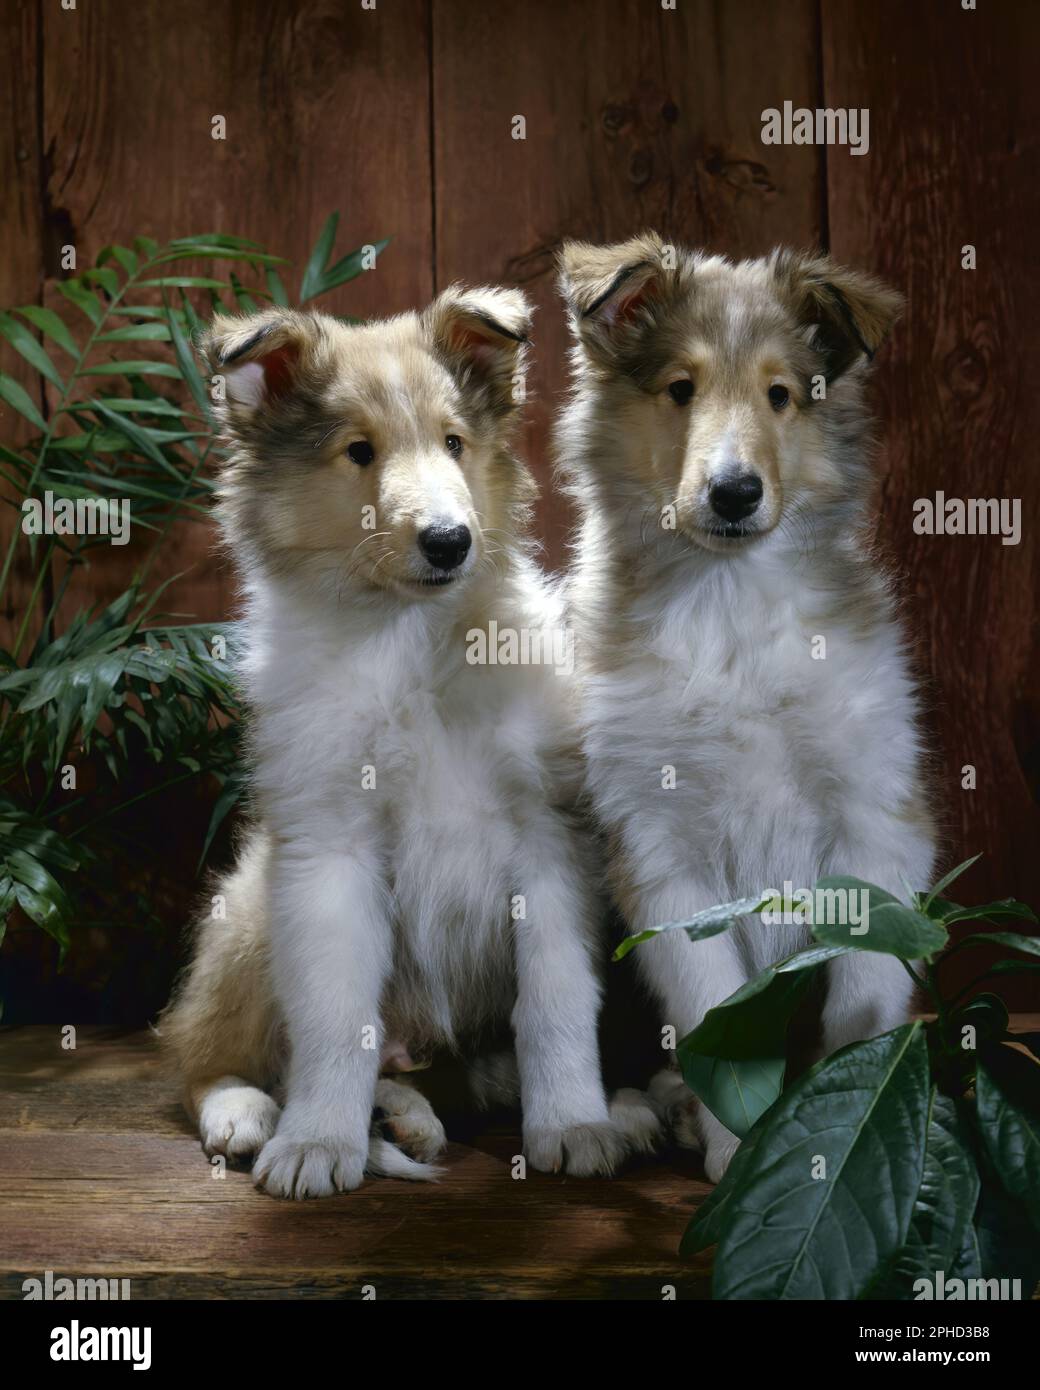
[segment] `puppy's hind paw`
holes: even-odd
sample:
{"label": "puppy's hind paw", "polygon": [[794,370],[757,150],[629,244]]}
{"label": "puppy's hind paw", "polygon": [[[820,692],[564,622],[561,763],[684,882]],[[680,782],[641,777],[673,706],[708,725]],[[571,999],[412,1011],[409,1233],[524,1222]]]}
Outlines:
{"label": "puppy's hind paw", "polygon": [[426,1097],[413,1088],[389,1079],[381,1079],[376,1085],[373,1135],[381,1136],[420,1164],[430,1164],[443,1153],[447,1144],[445,1130]]}
{"label": "puppy's hind paw", "polygon": [[624,1137],[627,1150],[635,1154],[652,1154],[659,1148],[664,1138],[664,1127],[653,1105],[644,1093],[634,1088],[624,1088],[617,1092],[610,1104],[609,1111],[612,1122]]}

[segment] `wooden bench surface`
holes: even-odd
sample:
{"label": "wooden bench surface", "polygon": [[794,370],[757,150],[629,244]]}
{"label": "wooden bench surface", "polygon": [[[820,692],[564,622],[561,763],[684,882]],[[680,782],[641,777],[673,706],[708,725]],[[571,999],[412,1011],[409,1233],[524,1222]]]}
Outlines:
{"label": "wooden bench surface", "polygon": [[[360,1298],[367,1284],[378,1298],[463,1299],[662,1299],[665,1284],[682,1300],[709,1297],[710,1258],[680,1263],[676,1247],[691,1213],[709,1191],[696,1155],[677,1151],[636,1163],[614,1180],[581,1180],[530,1172],[523,1181],[511,1177],[518,1132],[491,1126],[449,1146],[439,1184],[372,1179],[353,1193],[319,1201],[281,1202],[254,1190],[248,1172],[231,1169],[216,1178],[160,1064],[150,1033],[79,1027],[74,1050],[64,1050],[58,1026],[0,1029],[0,1298],[21,1299],[23,1279],[54,1276],[129,1278],[132,1298],[287,1297]],[[1040,1015],[1019,1014],[1012,1024],[1017,1030],[1040,1031]]]}
{"label": "wooden bench surface", "polygon": [[662,1285],[674,1285],[679,1298],[708,1297],[708,1261],[680,1262],[675,1252],[695,1205],[709,1192],[695,1155],[678,1152],[640,1162],[613,1180],[582,1180],[534,1173],[519,1181],[510,1174],[519,1134],[494,1127],[451,1145],[443,1162],[448,1171],[438,1184],[372,1179],[353,1193],[319,1201],[283,1202],[254,1190],[248,1172],[231,1169],[216,1178],[171,1085],[159,1068],[155,1041],[148,1033],[79,1027],[74,1050],[63,1050],[60,1028],[49,1026],[0,1030],[0,1298],[22,1298],[22,1280],[52,1271],[57,1275],[130,1279],[132,1298],[271,1297],[360,1297],[368,1284],[380,1299],[662,1298]]}

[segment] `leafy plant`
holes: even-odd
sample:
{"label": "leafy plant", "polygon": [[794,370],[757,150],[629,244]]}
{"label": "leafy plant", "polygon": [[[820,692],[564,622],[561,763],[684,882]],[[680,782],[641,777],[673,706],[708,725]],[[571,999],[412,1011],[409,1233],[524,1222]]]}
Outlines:
{"label": "leafy plant", "polygon": [[[743,1140],[722,1181],[699,1208],[680,1243],[686,1257],[715,1245],[713,1295],[723,1299],[911,1299],[941,1272],[950,1298],[951,1282],[978,1280],[1018,1280],[1027,1299],[1040,1279],[1040,1035],[1008,1033],[1008,1011],[996,994],[972,992],[984,979],[1017,971],[1040,972],[1040,938],[1002,929],[972,934],[949,947],[948,927],[966,921],[1037,920],[1029,908],[1011,899],[965,908],[942,896],[971,859],[905,905],[876,885],[843,876],[819,880],[811,904],[867,903],[865,928],[841,912],[808,910],[815,944],[770,966],[715,1008],[676,1047],[684,1079],[703,1104]],[[930,999],[936,1017],[842,1048],[784,1088],[788,1025],[811,980],[830,959],[861,949],[897,956]],[[807,906],[765,898],[721,904],[686,922],[672,923],[624,940],[615,958],[661,931],[685,930],[693,941],[727,930],[749,912],[800,910]],[[958,952],[983,945],[1017,953],[998,960],[952,996],[944,983],[947,962]]]}
{"label": "leafy plant", "polygon": [[[280,269],[288,263],[253,240],[208,233],[159,244],[147,236],[101,249],[93,267],[56,284],[69,312],[31,304],[0,313],[0,336],[35,369],[39,389],[32,394],[8,373],[0,372],[0,398],[29,424],[27,443],[0,443],[3,500],[17,512],[0,566],[0,601],[5,601],[19,560],[32,575],[10,650],[0,650],[0,939],[16,906],[54,938],[63,959],[76,931],[110,919],[121,865],[140,871],[157,849],[135,840],[133,806],[190,779],[210,778],[218,788],[202,856],[239,796],[238,705],[227,658],[234,639],[233,625],[164,623],[155,610],[166,584],[148,590],[148,577],[175,524],[208,518],[216,440],[209,387],[192,349],[202,318],[218,309],[252,311],[262,302],[290,302]],[[134,525],[151,536],[127,589],[106,607],[64,615],[70,585],[108,534],[120,498],[129,500]],[[388,243],[332,259],[339,214],[330,215],[303,270],[298,302],[306,303],[353,279]],[[93,518],[95,534],[23,525],[49,494],[53,516],[65,505]],[[155,913],[147,891],[138,891],[122,908],[137,920]],[[22,655],[36,616],[39,635]]]}

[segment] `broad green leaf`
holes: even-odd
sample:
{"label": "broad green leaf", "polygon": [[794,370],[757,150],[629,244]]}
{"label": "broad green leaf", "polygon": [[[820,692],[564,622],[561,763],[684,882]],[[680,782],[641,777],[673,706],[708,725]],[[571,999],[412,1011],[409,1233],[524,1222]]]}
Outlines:
{"label": "broad green leaf", "polygon": [[687,1227],[680,1244],[680,1256],[687,1258],[718,1243],[726,1223],[727,1213],[742,1185],[756,1173],[756,1150],[767,1123],[767,1119],[760,1119],[743,1140],[735,1152],[721,1181],[701,1203]]}
{"label": "broad green leaf", "polygon": [[1032,973],[1040,971],[1040,961],[1021,961],[1010,959],[996,962],[986,973],[991,976],[1018,973]]}
{"label": "broad green leaf", "polygon": [[1022,1203],[1030,1215],[1036,1234],[1040,1240],[1040,1065],[1030,1057],[1008,1046],[998,1045],[985,1049],[978,1062],[976,1072],[976,1102],[979,1126],[986,1149],[1005,1189],[1012,1198]]}
{"label": "broad green leaf", "polygon": [[769,905],[771,900],[759,898],[741,899],[707,908],[688,919],[656,926],[625,938],[616,949],[612,958],[616,961],[627,955],[635,946],[664,932],[679,930],[685,931],[691,941],[698,941],[718,934],[732,927],[739,917],[760,911]]}
{"label": "broad green leaf", "polygon": [[1022,952],[1029,955],[1040,956],[1040,937],[1028,936],[1022,934],[1005,932],[996,932],[985,934],[974,934],[963,939],[958,945],[963,946],[968,944],[993,945]]}
{"label": "broad green leaf", "polygon": [[816,969],[831,959],[847,953],[847,948],[838,946],[814,947],[795,954],[759,973],[720,1004],[709,1010],[701,1024],[679,1042],[676,1050],[681,1064],[686,1054],[742,1060],[753,1060],[783,1055],[788,1025]]}
{"label": "broad green leaf", "polygon": [[892,1259],[890,1266],[865,1296],[875,1299],[914,1299],[914,1282],[920,1278],[934,1280],[937,1271],[951,1272],[958,1263],[970,1260],[972,1224],[981,1186],[969,1135],[954,1101],[933,1089],[921,1185],[915,1201],[905,1244]]}
{"label": "broad green leaf", "polygon": [[78,308],[98,327],[103,321],[105,316],[105,310],[95,294],[86,289],[79,280],[72,279],[64,281],[57,281],[57,288],[66,298]]}
{"label": "broad green leaf", "polygon": [[77,360],[80,356],[80,350],[64,322],[53,310],[33,305],[25,305],[14,311],[20,315],[49,337],[70,356]]}
{"label": "broad green leaf", "polygon": [[943,894],[946,888],[983,856],[979,853],[959,864],[942,877],[933,887],[925,899],[922,911],[926,913],[933,900]]}
{"label": "broad green leaf", "polygon": [[699,1027],[682,1039],[675,1050],[687,1085],[720,1121],[742,1138],[781,1093],[786,1064],[787,1028],[817,968],[846,951],[841,947],[817,947],[797,954],[764,971],[707,1014]]}
{"label": "broad green leaf", "polygon": [[855,1299],[873,1282],[905,1241],[922,1177],[930,1093],[927,1052],[921,1023],[916,1023],[836,1052],[797,1080],[769,1112],[754,1154],[754,1168],[729,1205],[715,1260],[713,1297],[733,1299]]}
{"label": "broad green leaf", "polygon": [[970,1002],[954,1011],[950,1020],[952,1029],[957,1030],[967,1025],[974,1026],[979,1041],[993,1041],[1002,1037],[1008,1028],[1009,1018],[1008,1011],[1002,1000],[991,993],[981,993],[973,998]]}
{"label": "broad green leaf", "polygon": [[787,1060],[782,1052],[776,1056],[739,1060],[703,1056],[687,1051],[679,1054],[685,1082],[722,1124],[742,1140],[757,1121],[774,1102],[781,1093]]}
{"label": "broad green leaf", "polygon": [[943,918],[944,925],[948,926],[960,921],[1003,917],[1014,918],[1036,922],[1036,915],[1027,905],[1016,900],[1010,898],[973,907],[960,907]]}
{"label": "broad green leaf", "polygon": [[[995,1177],[987,1173],[984,1177],[975,1222],[977,1248],[982,1277],[988,1280],[1022,1280],[1022,1299],[1028,1300],[1035,1294],[1040,1276],[1040,1242],[1025,1205],[1010,1196]],[[990,1286],[987,1297],[997,1297],[1001,1291]]]}
{"label": "broad green leaf", "polygon": [[146,236],[139,236],[134,238],[133,245],[138,254],[148,262],[159,252],[159,245],[154,239]]}
{"label": "broad green leaf", "polygon": [[38,429],[42,432],[46,432],[47,424],[25,389],[13,378],[0,371],[0,396]]}
{"label": "broad green leaf", "polygon": [[42,375],[52,382],[60,391],[64,389],[64,382],[47,353],[34,334],[10,314],[5,312],[0,312],[0,331],[10,344]]}
{"label": "broad green leaf", "polygon": [[953,912],[961,910],[961,905],[942,897],[936,897],[929,900],[928,895],[918,893],[913,896],[912,904],[916,909],[934,920],[943,921]]}
{"label": "broad green leaf", "polygon": [[[849,876],[829,876],[818,881],[814,892],[835,895],[828,900],[828,916],[849,919],[814,922],[812,932],[814,939],[826,944],[841,945],[853,949],[887,953],[908,961],[935,954],[947,944],[948,936],[942,925],[896,900],[892,895],[870,883]],[[867,906],[861,922],[852,922],[851,913],[841,907],[851,901]]]}
{"label": "broad green leaf", "polygon": [[962,1247],[952,1264],[950,1277],[964,1279],[982,1277],[982,1261],[977,1229],[973,1223],[969,1222]]}

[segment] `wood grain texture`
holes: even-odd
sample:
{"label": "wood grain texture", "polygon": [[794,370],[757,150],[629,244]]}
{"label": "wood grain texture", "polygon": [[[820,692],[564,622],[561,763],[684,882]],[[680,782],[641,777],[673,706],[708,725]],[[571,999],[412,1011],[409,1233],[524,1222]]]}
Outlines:
{"label": "wood grain texture", "polygon": [[[878,535],[897,563],[937,741],[936,786],[946,823],[945,862],[986,851],[961,890],[970,901],[1012,894],[1040,906],[1037,787],[1040,776],[1040,676],[1036,640],[1038,490],[1034,473],[1037,280],[1031,269],[1040,195],[1033,74],[1040,8],[996,0],[964,12],[955,0],[918,0],[911,11],[896,0],[681,0],[673,13],[651,0],[517,0],[385,0],[372,12],[342,0],[183,0],[175,7],[94,0],[71,11],[32,0],[0,0],[7,43],[0,94],[0,167],[5,171],[1,303],[56,302],[57,248],[71,240],[86,263],[105,242],[143,232],[159,237],[218,229],[254,236],[300,260],[329,209],[342,209],[341,247],[393,234],[378,269],[331,297],[330,308],[366,315],[414,306],[455,278],[518,282],[538,303],[531,419],[522,442],[544,485],[539,522],[550,562],[560,563],[571,517],[548,483],[549,428],[566,381],[564,319],[552,285],[552,256],[562,237],[621,238],[644,226],[736,255],[763,252],[776,242],[827,242],[839,258],[880,271],[908,295],[907,315],[880,359],[876,386],[883,433]],[[184,617],[219,618],[233,610],[233,579],[206,526],[183,526],[174,534],[155,579],[187,569],[163,604]],[[871,108],[871,154],[760,144],[760,111],[784,103]],[[950,496],[1022,498],[1023,543],[1005,548],[996,538],[914,536],[911,503],[940,489]],[[66,608],[112,596],[125,584],[137,550],[95,550],[92,568],[72,585]],[[21,567],[0,622],[8,638],[28,595]],[[960,246],[977,245],[979,270],[960,270]],[[32,384],[22,360],[0,347],[6,369]],[[213,115],[228,118],[228,140],[211,140]],[[978,789],[961,790],[961,767],[976,766]],[[1007,982],[1013,1004],[1031,1002],[1023,982]],[[199,816],[177,825],[185,845],[198,833]],[[526,141],[510,138],[513,116],[526,117]],[[0,507],[0,540],[13,515]],[[970,970],[966,952],[949,969]]]}
{"label": "wood grain texture", "polygon": [[[376,268],[320,301],[328,311],[361,315],[396,312],[429,299],[431,284],[427,0],[403,0],[369,11],[334,0],[277,1],[259,6],[220,0],[185,0],[175,8],[101,1],[69,11],[47,5],[43,41],[43,129],[48,156],[44,214],[47,225],[76,247],[83,266],[106,244],[144,233],[159,240],[217,230],[253,238],[297,263],[291,288],[329,212],[340,210],[339,252],[393,236]],[[186,523],[172,534],[152,579],[189,571],[167,594],[168,608],[205,620],[224,617],[232,605],[233,576],[215,552],[211,526]],[[70,588],[65,612],[123,589],[141,554],[134,543],[122,550],[106,550]],[[226,140],[212,139],[212,118],[226,118]],[[58,298],[51,283],[47,303]]]}
{"label": "wood grain texture", "polygon": [[[0,305],[1,309],[39,302],[44,269],[39,196],[41,171],[37,94],[40,19],[37,6],[24,0],[0,0],[0,28],[5,40],[0,61],[0,156],[4,195],[0,202]],[[36,571],[24,542],[19,543],[0,607],[0,647],[11,649],[30,596]],[[43,407],[38,377],[21,356],[0,339],[0,368],[27,390],[37,407]],[[34,430],[18,412],[0,399],[0,440],[15,451],[32,437]],[[0,478],[0,565],[5,557],[14,531],[21,523],[21,513],[8,504],[17,495],[6,479]]]}
{"label": "wood grain texture", "polygon": [[642,1162],[614,1181],[570,1179],[532,1173],[521,1181],[510,1176],[519,1136],[501,1128],[482,1131],[449,1148],[446,1175],[438,1185],[371,1180],[355,1193],[319,1202],[281,1203],[255,1191],[246,1172],[231,1171],[216,1180],[158,1062],[152,1036],[81,1027],[75,1051],[63,1051],[57,1027],[0,1031],[0,1162],[7,1177],[0,1203],[0,1297],[20,1298],[22,1280],[48,1269],[61,1273],[130,1278],[132,1297],[360,1297],[362,1284],[374,1284],[378,1298],[470,1299],[623,1298],[661,1300],[663,1284],[674,1284],[681,1299],[707,1296],[706,1260],[680,1264],[675,1251],[685,1223],[709,1188],[697,1175],[696,1158],[686,1154]]}
{"label": "wood grain texture", "polygon": [[[23,1280],[50,1270],[58,1275],[131,1279],[131,1298],[360,1298],[363,1285],[375,1286],[377,1299],[629,1299],[659,1301],[668,1284],[682,1300],[709,1297],[710,1256],[680,1263],[675,1252],[682,1229],[711,1188],[699,1177],[698,1160],[687,1152],[640,1161],[614,1180],[577,1180],[532,1173],[521,1181],[510,1176],[520,1138],[508,1129],[484,1128],[449,1146],[444,1179],[436,1185],[373,1179],[352,1194],[312,1202],[282,1203],[255,1191],[245,1171],[215,1178],[159,1064],[152,1034],[80,1027],[75,1051],[63,1051],[59,1028],[0,1029],[0,1164],[5,1177],[0,1203],[0,1299],[21,1299]],[[1020,1032],[1040,1029],[1040,1014],[1012,1020]]]}
{"label": "wood grain texture", "polygon": [[[564,317],[554,286],[554,255],[562,239],[617,240],[650,226],[679,241],[744,254],[761,254],[779,242],[812,243],[820,238],[821,151],[777,146],[767,152],[760,141],[760,110],[788,96],[815,105],[818,58],[814,5],[807,0],[777,5],[764,0],[689,0],[671,12],[641,0],[599,0],[594,9],[578,0],[529,0],[525,4],[490,6],[476,0],[435,4],[433,15],[433,98],[437,285],[461,280],[518,283],[536,302],[535,357],[524,445],[544,488],[539,522],[551,562],[560,563],[571,514],[550,491],[548,459],[551,421],[566,383]],[[526,121],[526,139],[511,137],[516,115]]]}
{"label": "wood grain texture", "polygon": [[[1039,284],[1035,273],[1035,231],[1040,215],[1036,82],[1027,70],[1040,41],[1040,9],[1033,5],[983,4],[974,12],[929,0],[908,10],[896,0],[863,5],[841,0],[821,6],[826,104],[870,108],[870,154],[857,158],[836,147],[828,151],[827,178],[831,247],[837,258],[878,271],[906,295],[906,315],[879,363],[877,389],[884,439],[880,478],[880,538],[895,555],[910,601],[907,612],[927,681],[927,700],[940,745],[935,769],[937,794],[946,820],[946,865],[983,850],[985,857],[956,888],[968,903],[1013,895],[1040,907],[1040,814],[1036,802],[1040,749],[1040,686],[1036,642],[1040,500],[1036,469]],[[942,490],[948,498],[1021,498],[1022,543],[1005,547],[997,536],[917,536],[912,529],[913,502]],[[1038,997],[1017,980],[1009,989],[1020,1007]],[[977,248],[978,270],[961,269],[962,246]],[[978,789],[962,790],[962,766],[977,768]]]}

